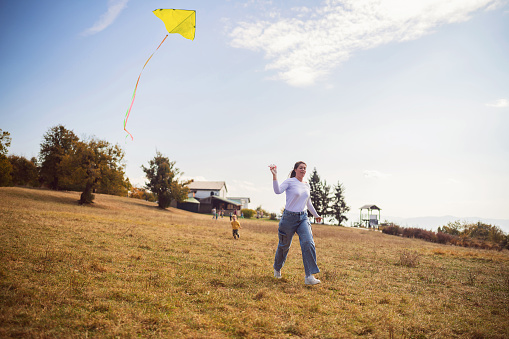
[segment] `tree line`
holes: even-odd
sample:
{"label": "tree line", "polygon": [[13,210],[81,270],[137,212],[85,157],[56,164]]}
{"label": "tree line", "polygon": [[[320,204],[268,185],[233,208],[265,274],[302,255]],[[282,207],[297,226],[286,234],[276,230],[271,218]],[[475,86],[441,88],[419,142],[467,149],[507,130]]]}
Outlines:
{"label": "tree line", "polygon": [[348,220],[346,214],[350,209],[345,200],[345,186],[338,181],[336,185],[332,185],[327,184],[326,180],[322,180],[319,175],[315,167],[309,179],[310,191],[310,198],[318,214],[325,218],[330,217],[339,225]]}
{"label": "tree line", "polygon": [[[94,197],[93,193],[127,196],[133,188],[125,173],[125,153],[118,144],[114,145],[105,140],[101,140],[93,137],[82,140],[76,136],[74,132],[60,124],[49,129],[43,136],[38,157],[33,157],[29,160],[22,156],[13,155],[7,156],[7,152],[12,140],[9,132],[0,130],[0,186],[21,186],[44,187],[55,190],[68,190],[81,192],[79,204],[93,203]],[[182,174],[172,161],[157,151],[154,159],[150,160],[147,167],[142,166],[149,182],[144,187],[151,191],[160,208],[167,208],[173,200],[183,201],[187,198],[188,190],[185,186],[189,182],[183,182],[178,179]]]}
{"label": "tree line", "polygon": [[[0,130],[0,186],[20,186],[45,187],[55,190],[81,191],[80,204],[92,203],[94,199],[93,193],[97,193],[126,196],[157,202],[160,208],[168,208],[173,200],[181,202],[187,199],[189,191],[186,185],[190,182],[181,180],[182,173],[175,163],[159,152],[149,161],[148,166],[140,166],[146,175],[148,182],[143,188],[133,187],[125,174],[124,152],[120,146],[92,137],[82,140],[72,131],[59,124],[49,129],[43,136],[38,157],[33,157],[29,160],[22,156],[13,155],[7,156],[7,151],[11,143],[10,133]],[[345,215],[350,209],[345,203],[344,186],[339,182],[335,185],[328,185],[326,181],[322,181],[315,168],[309,180],[311,197],[314,207],[321,216],[333,218],[340,225],[349,219]]]}
{"label": "tree line", "polygon": [[493,225],[480,222],[474,223],[470,223],[462,222],[458,220],[438,228],[436,232],[431,231],[419,228],[414,228],[402,227],[393,223],[381,227],[382,233],[410,238],[416,238],[436,243],[453,245],[465,247],[472,247],[476,248],[501,250],[505,248],[509,250],[509,234],[505,234],[500,227]]}

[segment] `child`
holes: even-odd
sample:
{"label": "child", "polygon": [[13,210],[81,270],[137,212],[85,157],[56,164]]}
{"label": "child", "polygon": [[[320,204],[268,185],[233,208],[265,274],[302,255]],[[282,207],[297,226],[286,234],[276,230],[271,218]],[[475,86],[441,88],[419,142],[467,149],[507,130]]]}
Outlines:
{"label": "child", "polygon": [[232,216],[233,221],[231,222],[233,235],[234,239],[238,239],[239,237],[238,229],[242,228],[241,227],[240,224],[237,220],[237,216],[235,215]]}

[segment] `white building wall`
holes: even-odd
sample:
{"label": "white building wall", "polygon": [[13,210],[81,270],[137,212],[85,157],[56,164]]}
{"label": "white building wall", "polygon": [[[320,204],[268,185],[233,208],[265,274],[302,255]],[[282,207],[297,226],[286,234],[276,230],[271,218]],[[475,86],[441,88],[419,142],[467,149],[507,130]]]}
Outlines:
{"label": "white building wall", "polygon": [[206,198],[210,196],[212,191],[208,190],[197,190],[195,196],[195,198],[202,199],[202,198]]}
{"label": "white building wall", "polygon": [[235,201],[241,204],[241,208],[244,209],[245,209],[249,208],[248,204],[249,204],[250,199],[246,197],[247,198],[237,197],[227,197],[227,199]]}
{"label": "white building wall", "polygon": [[[219,191],[215,190],[196,190],[194,197],[199,199],[206,198],[212,195],[211,193],[213,192],[215,196],[219,196],[220,197],[225,198],[226,194],[226,190],[224,188]],[[193,193],[191,191],[189,194],[189,197],[193,197]]]}
{"label": "white building wall", "polygon": [[247,209],[248,207],[248,199],[240,199],[241,201],[242,207],[243,209]]}

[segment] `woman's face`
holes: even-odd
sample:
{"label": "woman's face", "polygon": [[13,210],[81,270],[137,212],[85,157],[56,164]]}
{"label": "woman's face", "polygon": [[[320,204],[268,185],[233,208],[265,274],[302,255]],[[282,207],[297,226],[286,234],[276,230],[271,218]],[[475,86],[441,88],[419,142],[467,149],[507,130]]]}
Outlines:
{"label": "woman's face", "polygon": [[298,165],[298,166],[295,170],[296,174],[296,178],[301,181],[302,181],[306,173],[307,165],[303,163],[302,163]]}

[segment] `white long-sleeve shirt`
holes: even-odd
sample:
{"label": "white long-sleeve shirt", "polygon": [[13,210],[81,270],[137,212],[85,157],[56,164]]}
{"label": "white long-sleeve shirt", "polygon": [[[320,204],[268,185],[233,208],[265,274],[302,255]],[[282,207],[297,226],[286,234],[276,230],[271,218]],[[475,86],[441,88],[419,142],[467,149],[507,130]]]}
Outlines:
{"label": "white long-sleeve shirt", "polygon": [[273,189],[276,194],[280,194],[286,191],[286,202],[285,209],[292,212],[302,212],[308,210],[314,216],[318,218],[320,217],[313,206],[310,197],[310,187],[308,183],[304,183],[294,177],[285,180],[280,186],[277,180],[273,180]]}

